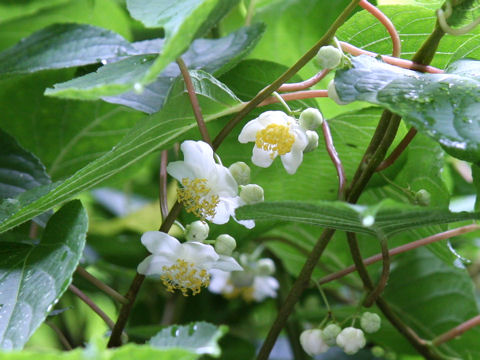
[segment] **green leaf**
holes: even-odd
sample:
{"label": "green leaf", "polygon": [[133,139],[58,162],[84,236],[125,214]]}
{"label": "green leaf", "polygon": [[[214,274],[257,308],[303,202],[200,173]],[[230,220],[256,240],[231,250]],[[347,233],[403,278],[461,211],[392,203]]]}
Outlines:
{"label": "green leaf", "polygon": [[425,208],[397,203],[387,199],[378,204],[370,206],[354,205],[338,201],[295,202],[291,201],[265,202],[241,207],[236,210],[237,219],[253,219],[257,221],[268,220],[277,220],[303,223],[346,231],[356,232],[383,237],[389,237],[403,231],[423,226],[447,223],[473,219],[480,219],[480,212],[470,213],[464,212],[456,213],[440,208]]}
{"label": "green leaf", "polygon": [[[480,119],[479,115],[480,103],[480,81],[475,78],[480,68],[478,64],[454,64],[448,68],[446,74],[423,74],[389,65],[369,56],[363,55],[352,59],[353,68],[349,69],[336,71],[335,86],[341,100],[347,102],[355,100],[361,100],[380,105],[402,116],[405,122],[439,142],[451,155],[467,161],[480,162]],[[454,73],[457,68],[460,74]]]}
{"label": "green leaf", "polygon": [[[217,76],[221,75],[236,65],[238,61],[248,53],[256,44],[264,30],[263,24],[255,24],[249,27],[245,27],[224,37],[217,39],[196,39],[182,56],[182,58],[189,69],[200,69]],[[176,77],[180,75],[180,71],[177,64],[172,63],[163,71],[153,83],[146,85],[142,93],[131,91],[115,96],[103,97],[103,100],[113,103],[124,105],[148,113],[153,113],[159,111],[163,105],[168,92]],[[144,54],[159,52],[163,46],[163,40],[159,39],[134,43],[132,45],[139,51]]]}
{"label": "green leaf", "polygon": [[0,23],[13,20],[14,19],[31,15],[48,8],[67,2],[69,0],[33,0],[26,2],[20,2],[14,1],[4,2],[0,3]]}
{"label": "green leaf", "polygon": [[45,97],[43,93],[45,87],[59,81],[64,81],[72,76],[74,70],[55,70],[57,71],[41,72],[26,76],[10,78],[0,83],[0,106],[2,113],[0,120],[0,127],[16,138],[24,148],[38,156],[54,181],[67,177],[90,162],[95,160],[107,152],[122,139],[125,135],[145,115],[100,101],[95,102],[69,101]]}
{"label": "green leaf", "polygon": [[155,61],[149,70],[138,82],[145,84],[153,81],[162,70],[184,52],[195,38],[202,35],[213,26],[231,9],[238,3],[238,0],[181,0],[174,3],[163,0],[150,0],[148,4],[141,0],[127,0],[127,6],[132,16],[136,19],[142,21],[147,27],[163,27],[165,32],[165,41],[163,50],[161,54]]}
{"label": "green leaf", "polygon": [[[30,194],[26,191],[25,196],[32,196],[26,201],[27,205],[4,220],[0,226],[1,233],[30,219],[40,213],[67,200],[79,193],[90,188],[133,164],[154,151],[168,148],[175,142],[179,141],[191,130],[196,128],[196,123],[193,116],[188,96],[184,87],[183,80],[179,79],[173,86],[166,104],[161,111],[138,122],[112,150],[96,160],[90,163],[63,182],[38,198],[38,194]],[[204,117],[207,122],[238,111],[243,105],[237,97],[224,85],[210,75],[201,71],[192,71],[191,74],[203,113]],[[2,207],[10,205],[3,202],[0,205],[0,220],[2,213]],[[32,197],[37,199],[32,202]],[[23,205],[21,200],[19,206]]]}
{"label": "green leaf", "polygon": [[[387,301],[392,304],[404,322],[418,332],[423,339],[431,339],[473,317],[479,314],[475,299],[474,286],[466,270],[448,266],[424,249],[418,249],[405,254],[401,254],[394,262],[385,294]],[[448,355],[463,359],[475,359],[480,358],[480,345],[478,341],[480,331],[478,326],[465,333],[460,337],[441,346],[442,351],[446,352]]]}
{"label": "green leaf", "polygon": [[21,193],[32,188],[50,183],[50,177],[45,173],[45,168],[35,156],[21,147],[13,137],[0,130],[0,144],[2,144],[0,151],[0,199],[13,198],[17,197]]}
{"label": "green leaf", "polygon": [[480,166],[474,165],[472,165],[472,169],[473,183],[475,185],[476,191],[476,195],[475,210],[479,211],[480,209]]}
{"label": "green leaf", "polygon": [[191,352],[199,355],[206,354],[215,357],[220,357],[221,351],[217,341],[228,331],[228,327],[223,325],[219,327],[205,322],[198,322],[183,326],[171,326],[162,330],[149,341],[151,346],[158,349],[165,349],[178,348],[185,349]]}
{"label": "green leaf", "polygon": [[435,10],[440,8],[444,2],[443,0],[379,0],[377,5],[413,5],[425,7],[425,8]]}
{"label": "green leaf", "polygon": [[44,320],[50,310],[70,284],[72,276],[79,262],[84,247],[88,222],[87,215],[80,202],[75,200],[63,207],[51,217],[43,234],[41,242],[36,245],[24,243],[3,243],[2,254],[0,262],[0,310],[0,347],[6,350],[22,348],[26,342],[36,329]]}
{"label": "green leaf", "polygon": [[55,24],[33,34],[12,47],[0,53],[0,75],[31,73],[42,70],[65,68],[103,62],[121,55],[134,54],[135,50],[128,41],[112,31],[88,25],[78,24]]}

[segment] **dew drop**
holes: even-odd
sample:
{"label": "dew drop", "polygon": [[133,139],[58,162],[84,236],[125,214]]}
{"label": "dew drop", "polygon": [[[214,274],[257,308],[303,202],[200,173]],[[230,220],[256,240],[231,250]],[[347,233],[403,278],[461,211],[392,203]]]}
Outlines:
{"label": "dew drop", "polygon": [[362,220],[362,225],[365,227],[369,227],[373,225],[375,221],[375,218],[371,215],[366,215]]}
{"label": "dew drop", "polygon": [[101,59],[101,61],[100,61],[102,65],[106,65],[107,64],[107,60],[105,59]]}
{"label": "dew drop", "polygon": [[138,94],[142,94],[144,89],[144,86],[143,85],[139,83],[135,83],[134,86],[134,92]]}

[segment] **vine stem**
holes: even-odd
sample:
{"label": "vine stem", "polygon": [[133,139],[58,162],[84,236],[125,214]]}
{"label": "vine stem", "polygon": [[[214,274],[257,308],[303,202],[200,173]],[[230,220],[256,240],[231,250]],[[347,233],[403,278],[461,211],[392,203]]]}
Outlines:
{"label": "vine stem", "polygon": [[339,183],[338,194],[338,200],[344,200],[345,195],[346,181],[346,177],[343,165],[334,146],[333,140],[329,126],[327,121],[325,119],[322,123],[322,131],[324,136],[326,149],[336,169],[337,174]]}
{"label": "vine stem", "polygon": [[[299,91],[291,93],[279,94],[284,101],[291,101],[305,99],[309,98],[328,97],[328,90],[307,90],[305,91]],[[278,98],[274,96],[271,96],[262,101],[258,106],[264,106],[280,102]]]}
{"label": "vine stem", "polygon": [[206,126],[200,107],[193,83],[191,78],[187,67],[185,63],[180,56],[176,61],[177,65],[178,65],[184,80],[190,100],[190,101],[197,124],[203,140],[211,146],[212,144],[211,139]]}
{"label": "vine stem", "polygon": [[168,150],[162,150],[161,155],[160,167],[159,176],[159,199],[160,209],[162,220],[166,218],[168,214],[168,209],[167,186],[167,172],[168,154]]}
{"label": "vine stem", "polygon": [[49,321],[45,321],[45,324],[48,326],[55,332],[65,349],[69,351],[73,349],[72,345],[70,343],[66,337],[62,332],[53,322]]}
{"label": "vine stem", "polygon": [[412,127],[401,141],[388,157],[380,163],[380,164],[376,169],[377,172],[381,171],[387,168],[393,164],[400,156],[403,152],[408,146],[416,135],[417,134],[417,130],[416,129]]}
{"label": "vine stem", "polygon": [[72,284],[69,285],[69,290],[82,300],[85,303],[101,318],[102,318],[109,328],[111,329],[114,327],[114,323],[112,319],[110,319],[106,313],[97,306],[93,300],[92,300],[85,294],[82,291]]}
{"label": "vine stem", "polygon": [[311,78],[301,82],[295,83],[284,84],[279,87],[278,91],[282,92],[289,91],[295,91],[307,89],[316,84],[324,78],[330,71],[330,69],[324,69],[316,74],[312,77]]}
{"label": "vine stem", "polygon": [[401,53],[401,43],[399,35],[394,25],[390,19],[381,11],[378,8],[371,4],[366,0],[361,0],[358,5],[360,6],[378,19],[386,29],[391,37],[392,43],[392,57],[399,57]]}
{"label": "vine stem", "polygon": [[381,249],[382,249],[381,255],[383,263],[382,269],[382,273],[380,279],[375,287],[366,298],[363,304],[365,307],[369,307],[373,305],[381,294],[385,288],[389,277],[390,271],[390,257],[387,240],[385,237],[380,240]]}
{"label": "vine stem", "polygon": [[344,23],[350,14],[356,7],[360,0],[352,0],[350,4],[344,9],[321,39],[306,53],[291,67],[272,83],[267,87],[261,91],[240,110],[222,129],[213,141],[213,148],[215,151],[218,147],[239,122],[240,123],[247,114],[256,107],[271,94],[295,74],[316,55],[321,47],[329,44],[338,28]]}
{"label": "vine stem", "polygon": [[[439,241],[448,239],[455,236],[475,231],[480,230],[480,225],[475,224],[471,224],[437,234],[412,242],[394,248],[389,251],[389,256],[392,257],[399,254],[404,253],[423,246]],[[320,285],[336,280],[356,271],[356,266],[353,265],[339,271],[326,276],[317,281]],[[372,256],[363,260],[363,263],[367,266],[382,260],[382,254],[381,253]]]}
{"label": "vine stem", "polygon": [[122,304],[125,304],[129,301],[125,297],[109,286],[90,274],[87,270],[80,266],[77,266],[76,273],[81,276],[102,291],[116,300]]}
{"label": "vine stem", "polygon": [[442,334],[435,338],[432,342],[433,346],[438,346],[455,338],[461,335],[465,332],[476,326],[480,325],[480,314],[474,317],[461,324]]}
{"label": "vine stem", "polygon": [[[397,66],[402,68],[409,69],[426,73],[436,73],[441,74],[445,72],[440,69],[428,65],[424,65],[417,62],[393,57],[384,55],[380,55],[381,59],[386,63]],[[380,56],[378,54],[361,49],[354,46],[348,43],[340,41],[341,46],[343,51],[347,52],[355,56],[364,54],[374,57]]]}

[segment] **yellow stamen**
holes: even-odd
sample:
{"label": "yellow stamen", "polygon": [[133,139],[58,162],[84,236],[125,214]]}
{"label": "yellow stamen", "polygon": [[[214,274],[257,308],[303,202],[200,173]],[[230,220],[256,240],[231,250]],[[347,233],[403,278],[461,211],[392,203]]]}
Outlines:
{"label": "yellow stamen", "polygon": [[200,269],[193,264],[178,258],[175,263],[169,267],[165,266],[162,267],[162,271],[161,280],[169,292],[173,292],[176,290],[180,290],[183,296],[188,296],[189,294],[188,290],[191,290],[192,295],[196,295],[200,292],[202,287],[208,287],[210,280],[210,276],[206,269]]}
{"label": "yellow stamen", "polygon": [[184,187],[177,190],[178,197],[178,201],[183,204],[187,212],[191,212],[203,220],[208,217],[215,217],[215,209],[219,202],[219,195],[209,195],[210,189],[208,188],[206,179],[196,178],[192,180],[184,177],[181,182]]}
{"label": "yellow stamen", "polygon": [[289,126],[274,124],[270,124],[265,128],[257,132],[256,137],[255,143],[257,147],[267,151],[272,151],[269,157],[273,158],[275,154],[282,155],[289,153],[295,141],[295,137],[290,131]]}

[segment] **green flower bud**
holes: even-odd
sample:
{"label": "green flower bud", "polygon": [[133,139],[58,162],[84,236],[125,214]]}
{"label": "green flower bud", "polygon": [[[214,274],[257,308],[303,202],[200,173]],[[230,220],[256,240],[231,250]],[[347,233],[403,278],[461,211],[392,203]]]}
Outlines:
{"label": "green flower bud", "polygon": [[207,223],[202,221],[196,221],[186,226],[185,231],[185,237],[187,241],[191,241],[202,242],[208,237],[209,231],[209,227]]}
{"label": "green flower bud", "polygon": [[250,272],[246,271],[232,271],[230,277],[230,279],[235,287],[249,287],[253,285],[254,279],[254,274]]}
{"label": "green flower bud", "polygon": [[254,184],[250,184],[246,185],[240,186],[240,198],[247,204],[253,204],[257,203],[265,201],[264,200],[264,192],[262,187],[258,185]]}
{"label": "green flower bud", "polygon": [[341,327],[336,324],[332,323],[323,328],[322,337],[326,344],[330,346],[332,346],[336,345],[336,338],[341,331]]}
{"label": "green flower bud", "polygon": [[379,315],[375,313],[365,312],[362,316],[360,320],[361,327],[363,328],[365,332],[369,333],[373,333],[378,331],[380,329],[381,325],[381,319]]}
{"label": "green flower bud", "polygon": [[324,121],[322,113],[317,109],[315,108],[307,108],[300,114],[299,121],[300,126],[301,126],[306,130],[314,130],[318,128],[323,122]]}
{"label": "green flower bud", "polygon": [[417,204],[424,206],[428,206],[430,203],[431,197],[430,193],[426,190],[424,189],[422,189],[415,193],[415,200]]}
{"label": "green flower bud", "polygon": [[385,350],[381,347],[379,346],[375,346],[371,348],[372,355],[379,358],[383,358],[385,354]]}
{"label": "green flower bud", "polygon": [[229,168],[229,170],[232,175],[236,181],[238,185],[246,185],[250,183],[250,168],[246,163],[242,162],[239,161],[232,164]]}
{"label": "green flower bud", "polygon": [[349,103],[347,102],[345,102],[340,99],[335,86],[334,80],[331,80],[329,84],[327,89],[328,91],[328,97],[333,100],[338,104],[341,105],[345,105]]}
{"label": "green flower bud", "polygon": [[343,55],[342,51],[335,47],[330,45],[324,46],[320,48],[317,54],[317,59],[320,66],[324,69],[334,69],[340,65],[342,61]]}
{"label": "green flower bud", "polygon": [[267,258],[263,258],[258,260],[257,265],[257,271],[258,275],[263,276],[268,276],[272,275],[275,271],[275,265],[273,261],[271,259]]}
{"label": "green flower bud", "polygon": [[215,242],[215,246],[214,246],[217,253],[221,255],[231,256],[231,255],[233,251],[236,247],[236,243],[235,239],[231,236],[227,234],[223,234],[218,236]]}
{"label": "green flower bud", "polygon": [[310,152],[318,148],[318,145],[319,137],[317,132],[312,130],[307,130],[306,133],[308,142],[306,147],[303,152],[306,153],[306,152]]}

